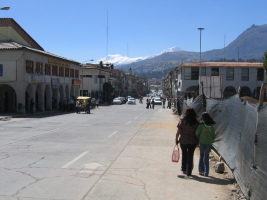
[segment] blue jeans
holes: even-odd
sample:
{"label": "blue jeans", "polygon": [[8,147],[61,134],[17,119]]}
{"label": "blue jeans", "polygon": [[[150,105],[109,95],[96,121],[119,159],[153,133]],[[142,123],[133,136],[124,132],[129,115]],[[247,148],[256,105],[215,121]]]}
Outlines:
{"label": "blue jeans", "polygon": [[204,176],[208,176],[209,174],[209,155],[212,145],[208,144],[201,144],[199,145],[200,151],[200,156],[198,170],[199,168],[199,172],[204,172]]}

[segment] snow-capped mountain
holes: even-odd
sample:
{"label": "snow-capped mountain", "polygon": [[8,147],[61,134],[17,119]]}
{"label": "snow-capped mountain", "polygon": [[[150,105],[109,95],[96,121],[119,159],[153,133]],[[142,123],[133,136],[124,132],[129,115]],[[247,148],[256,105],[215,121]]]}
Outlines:
{"label": "snow-capped mountain", "polygon": [[99,60],[103,62],[104,63],[112,63],[114,65],[120,65],[127,64],[140,61],[144,60],[151,57],[148,57],[150,56],[144,57],[130,58],[125,56],[117,55],[109,55],[104,58],[103,58]]}
{"label": "snow-capped mountain", "polygon": [[183,51],[181,48],[177,47],[172,47],[170,48],[165,50],[160,53],[161,54],[169,52],[174,52]]}
{"label": "snow-capped mountain", "polygon": [[100,59],[98,62],[102,61],[104,63],[111,63],[116,66],[120,65],[129,64],[135,62],[141,61],[147,59],[152,58],[156,56],[160,55],[164,53],[171,52],[184,51],[178,47],[172,47],[163,51],[159,54],[154,56],[148,56],[144,57],[130,58],[126,56],[122,56],[117,54],[115,55],[109,55],[104,58]]}

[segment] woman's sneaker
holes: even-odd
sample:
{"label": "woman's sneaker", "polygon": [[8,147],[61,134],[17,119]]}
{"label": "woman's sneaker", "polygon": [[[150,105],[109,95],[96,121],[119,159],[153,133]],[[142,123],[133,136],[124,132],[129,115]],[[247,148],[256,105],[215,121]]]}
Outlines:
{"label": "woman's sneaker", "polygon": [[199,172],[199,175],[204,176],[204,172]]}

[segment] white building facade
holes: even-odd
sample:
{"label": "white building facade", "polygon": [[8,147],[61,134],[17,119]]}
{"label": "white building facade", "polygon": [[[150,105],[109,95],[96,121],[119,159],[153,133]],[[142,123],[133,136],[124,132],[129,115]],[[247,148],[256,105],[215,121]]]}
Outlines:
{"label": "white building facade", "polygon": [[[221,80],[221,84],[220,89],[223,97],[228,97],[238,93],[239,88],[241,90],[240,92],[241,96],[247,96],[258,97],[261,85],[265,82],[266,78],[262,63],[238,62],[203,62],[201,63],[197,62],[194,63],[183,63],[176,68],[174,72],[175,88],[177,95],[181,96],[186,93],[190,93],[192,95],[198,95],[199,89],[199,76],[204,76],[209,77],[218,76]],[[201,69],[201,74],[199,73]]]}

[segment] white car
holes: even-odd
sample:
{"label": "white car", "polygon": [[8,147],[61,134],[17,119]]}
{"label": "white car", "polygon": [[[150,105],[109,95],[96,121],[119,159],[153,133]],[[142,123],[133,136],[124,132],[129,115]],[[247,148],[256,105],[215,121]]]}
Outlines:
{"label": "white car", "polygon": [[122,102],[120,98],[114,98],[113,100],[113,104],[120,105],[122,104]]}
{"label": "white car", "polygon": [[136,104],[136,102],[135,98],[129,98],[127,102],[127,104],[132,104],[132,105]]}
{"label": "white car", "polygon": [[162,105],[162,103],[161,98],[157,97],[155,97],[154,100],[155,105]]}

